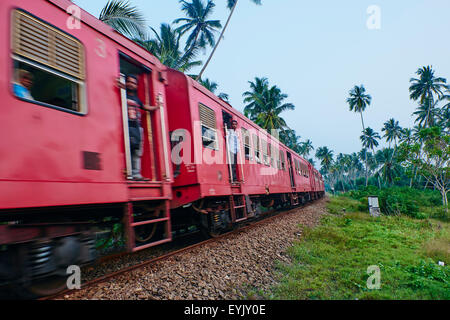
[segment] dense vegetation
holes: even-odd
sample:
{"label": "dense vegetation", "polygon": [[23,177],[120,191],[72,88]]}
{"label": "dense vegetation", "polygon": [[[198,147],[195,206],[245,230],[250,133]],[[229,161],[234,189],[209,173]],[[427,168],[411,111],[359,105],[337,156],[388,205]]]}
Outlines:
{"label": "dense vegetation", "polygon": [[[372,217],[361,206],[361,202],[347,197],[332,197],[327,207],[331,214],[324,217],[320,226],[313,229],[304,228],[302,239],[291,248],[288,253],[292,259],[292,264],[278,266],[282,276],[281,282],[267,298],[276,299],[444,299],[450,299],[449,267],[450,257],[450,223],[432,219],[415,219],[404,215]],[[370,289],[367,285],[369,278],[374,273],[368,272],[368,266],[376,266],[380,271],[380,289]],[[424,191],[418,204],[435,203],[440,197]],[[354,192],[354,196],[365,196],[369,191],[363,190],[358,194]]]}

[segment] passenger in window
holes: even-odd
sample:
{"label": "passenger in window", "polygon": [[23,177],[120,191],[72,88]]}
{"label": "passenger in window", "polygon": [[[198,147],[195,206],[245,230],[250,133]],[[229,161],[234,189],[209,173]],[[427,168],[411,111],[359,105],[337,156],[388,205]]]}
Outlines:
{"label": "passenger in window", "polygon": [[14,93],[17,97],[30,100],[34,100],[34,99],[31,95],[30,91],[33,85],[33,75],[29,72],[25,70],[21,69],[20,69],[18,70],[17,71],[17,80],[18,81],[13,84],[13,89]]}
{"label": "passenger in window", "polygon": [[137,95],[138,83],[137,77],[133,75],[128,75],[126,78],[127,104],[128,108],[128,117],[131,155],[132,159],[132,179],[139,181],[149,181],[149,178],[144,178],[141,174],[141,159],[143,152],[143,129],[141,123],[141,115],[140,110],[151,111],[158,109],[160,105],[159,103],[157,107],[149,106],[145,106],[141,101]]}
{"label": "passenger in window", "polygon": [[232,129],[228,130],[227,137],[231,166],[232,175],[232,179],[233,181],[237,181],[237,158],[239,150],[239,140],[237,135],[237,131],[236,131],[238,123],[236,120],[232,120],[231,124],[231,128]]}

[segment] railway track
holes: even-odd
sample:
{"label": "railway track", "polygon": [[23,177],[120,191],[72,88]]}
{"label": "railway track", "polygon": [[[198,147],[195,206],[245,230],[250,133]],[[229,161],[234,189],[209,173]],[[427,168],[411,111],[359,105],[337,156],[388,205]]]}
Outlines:
{"label": "railway track", "polygon": [[[151,265],[177,255],[188,252],[194,249],[232,236],[238,233],[262,224],[268,223],[273,220],[291,214],[296,211],[308,207],[315,202],[309,202],[309,203],[293,208],[282,210],[272,210],[268,212],[261,219],[251,222],[243,222],[233,230],[213,238],[210,238],[179,249],[176,249],[161,255],[132,265],[85,282],[81,286],[81,290],[94,286],[135,270]],[[67,289],[54,295],[43,297],[37,300],[51,300],[65,297],[80,290],[75,289]],[[112,261],[125,255],[123,254],[117,254],[110,257],[105,257],[102,261]]]}

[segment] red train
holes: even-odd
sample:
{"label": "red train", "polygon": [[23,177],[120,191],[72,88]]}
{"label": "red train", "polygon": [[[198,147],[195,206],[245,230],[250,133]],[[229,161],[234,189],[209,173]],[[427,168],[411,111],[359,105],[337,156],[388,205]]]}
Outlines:
{"label": "red train", "polygon": [[[69,265],[80,265],[92,262],[96,257],[95,239],[98,232],[118,224],[124,227],[127,250],[131,252],[171,241],[174,231],[195,225],[214,235],[224,231],[234,224],[261,215],[261,207],[290,206],[324,196],[324,186],[322,176],[306,161],[196,82],[182,73],[167,68],[148,52],[84,11],[72,10],[73,4],[66,0],[1,0],[0,5],[0,66],[1,128],[3,132],[0,147],[0,284],[11,283],[36,295],[44,295],[59,290]],[[140,111],[142,129],[139,162],[144,179],[132,180],[133,162],[126,89],[117,84],[117,79],[132,74],[137,76],[138,96],[145,106],[156,106],[150,111]]]}

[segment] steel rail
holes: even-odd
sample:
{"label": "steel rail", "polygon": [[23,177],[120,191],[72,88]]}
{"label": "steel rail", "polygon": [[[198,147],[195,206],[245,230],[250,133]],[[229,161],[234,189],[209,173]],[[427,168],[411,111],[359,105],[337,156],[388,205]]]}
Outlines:
{"label": "steel rail", "polygon": [[[169,258],[179,254],[187,252],[201,246],[215,242],[251,228],[267,223],[277,218],[280,218],[289,215],[298,210],[306,208],[316,202],[316,200],[305,204],[279,212],[277,209],[272,210],[263,214],[265,216],[257,220],[243,222],[239,225],[244,225],[242,226],[236,225],[234,230],[225,233],[215,237],[200,242],[168,253],[160,256],[119,270],[100,277],[82,284],[80,289],[68,289],[56,294],[40,298],[37,300],[51,300],[78,292],[80,290],[86,289],[100,283],[106,282],[111,279],[130,272]],[[113,258],[117,258],[125,255],[128,253],[122,253],[114,255]],[[113,259],[111,258],[105,257],[103,261]]]}

